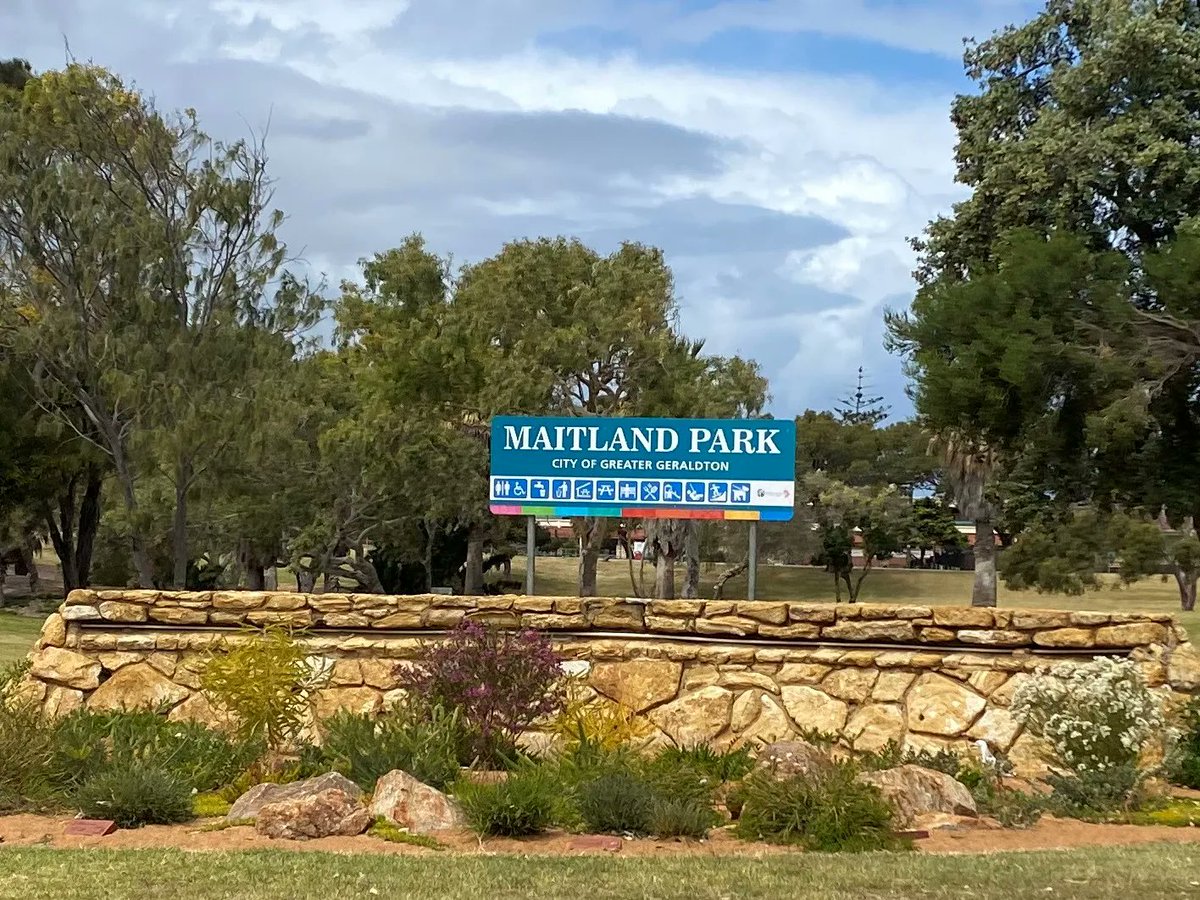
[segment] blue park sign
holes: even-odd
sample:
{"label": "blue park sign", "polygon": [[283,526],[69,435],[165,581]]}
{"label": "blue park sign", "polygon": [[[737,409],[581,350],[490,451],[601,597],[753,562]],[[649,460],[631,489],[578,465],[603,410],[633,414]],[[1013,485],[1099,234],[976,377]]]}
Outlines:
{"label": "blue park sign", "polygon": [[495,417],[491,427],[490,509],[499,515],[645,517],[789,521],[794,507],[795,428],[793,420],[718,420],[643,418]]}

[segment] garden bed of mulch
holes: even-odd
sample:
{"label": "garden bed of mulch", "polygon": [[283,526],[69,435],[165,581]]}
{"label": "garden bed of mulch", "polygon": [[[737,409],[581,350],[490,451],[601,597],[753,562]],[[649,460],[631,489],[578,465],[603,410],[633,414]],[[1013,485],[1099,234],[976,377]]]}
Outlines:
{"label": "garden bed of mulch", "polygon": [[[481,838],[468,831],[443,832],[437,836],[446,849],[438,851],[366,836],[326,838],[306,841],[272,840],[256,833],[253,827],[244,826],[215,831],[201,831],[202,823],[123,830],[101,837],[64,835],[69,818],[31,815],[0,816],[0,853],[5,846],[46,846],[58,848],[171,849],[202,851],[276,850],[344,853],[431,854],[437,853],[547,855],[614,854],[613,842],[558,831],[524,839]],[[1200,844],[1200,828],[1087,823],[1044,816],[1036,825],[1024,829],[1002,828],[986,819],[930,831],[928,837],[914,840],[916,850],[929,853],[969,853],[1119,846],[1161,842]],[[707,840],[621,839],[617,856],[682,856],[761,855],[800,852],[792,848],[740,841],[725,829],[716,829]]]}

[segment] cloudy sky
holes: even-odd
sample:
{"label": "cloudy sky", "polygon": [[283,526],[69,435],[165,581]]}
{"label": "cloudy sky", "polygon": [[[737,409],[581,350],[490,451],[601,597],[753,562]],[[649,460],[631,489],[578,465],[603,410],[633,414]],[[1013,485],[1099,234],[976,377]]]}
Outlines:
{"label": "cloudy sky", "polygon": [[169,107],[194,106],[210,134],[228,139],[269,128],[268,148],[289,245],[332,284],[355,274],[357,260],[420,230],[436,250],[464,262],[492,254],[505,240],[527,236],[572,234],[607,252],[627,238],[663,246],[675,273],[684,330],[715,351],[757,358],[770,377],[776,414],[828,407],[851,390],[858,365],[899,413],[907,410],[899,364],[881,349],[881,310],[909,302],[913,259],[905,240],[961,195],[953,182],[950,98],[969,86],[961,72],[962,37],[984,36],[1033,12],[1037,0],[82,0],[0,0],[0,56],[25,56],[39,69],[60,66],[69,52],[114,69]]}

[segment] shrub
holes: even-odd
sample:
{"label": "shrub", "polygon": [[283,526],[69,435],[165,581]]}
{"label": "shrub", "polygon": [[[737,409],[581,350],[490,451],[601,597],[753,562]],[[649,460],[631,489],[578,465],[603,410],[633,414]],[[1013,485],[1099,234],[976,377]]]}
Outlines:
{"label": "shrub", "polygon": [[560,817],[562,797],[561,785],[554,777],[550,767],[526,765],[513,772],[507,779],[492,783],[460,783],[456,788],[455,793],[472,828],[481,835],[522,836],[539,833],[554,824]]}
{"label": "shrub", "polygon": [[28,664],[24,663],[0,669],[0,813],[39,808],[52,802],[55,792],[51,763],[53,755],[53,729],[43,718],[36,704],[21,699],[17,692],[17,685],[28,669]]}
{"label": "shrub", "polygon": [[657,796],[655,800],[651,812],[649,832],[661,838],[681,837],[702,838],[706,836],[709,830],[721,822],[721,817],[710,805],[685,797],[671,797]]}
{"label": "shrub", "polygon": [[241,742],[197,723],[171,722],[154,712],[126,712],[96,713],[80,710],[63,719],[54,729],[52,768],[56,781],[68,788],[109,769],[141,765],[170,772],[190,789],[200,792],[214,790],[231,781],[261,754],[261,745]]}
{"label": "shrub", "polygon": [[953,751],[947,750],[930,751],[926,750],[917,751],[904,749],[901,743],[892,740],[879,750],[860,752],[855,759],[864,770],[877,771],[910,764],[938,771],[956,777],[964,765],[964,758]]}
{"label": "shrub", "polygon": [[1147,687],[1136,664],[1131,660],[1101,657],[1082,665],[1060,665],[1038,674],[1016,691],[1012,703],[1013,716],[1034,734],[1048,741],[1058,761],[1077,777],[1116,769],[1128,770],[1136,765],[1144,748],[1163,728],[1163,714],[1160,701]]}
{"label": "shrub", "polygon": [[85,816],[112,820],[121,828],[134,828],[149,824],[169,824],[191,820],[193,816],[193,802],[191,790],[184,781],[161,769],[137,765],[126,767],[113,767],[91,777],[80,786],[76,794],[77,805]]}
{"label": "shrub", "polygon": [[1059,815],[1080,818],[1089,818],[1118,809],[1127,809],[1139,807],[1143,799],[1140,789],[1144,781],[1144,773],[1133,763],[1108,766],[1102,770],[1086,770],[1071,774],[1050,773],[1045,779],[1053,791],[1047,802],[1051,811]]}
{"label": "shrub", "polygon": [[564,705],[564,689],[560,658],[553,650],[548,640],[534,631],[506,631],[466,619],[441,643],[424,645],[419,663],[401,669],[401,686],[412,696],[429,705],[458,710],[475,735],[474,754],[489,765],[504,761],[520,733],[539,720],[557,715]]}
{"label": "shrub", "polygon": [[295,740],[307,718],[313,694],[328,682],[329,670],[311,665],[306,649],[297,642],[292,632],[281,628],[268,628],[255,633],[252,639],[210,657],[201,676],[201,688],[212,704],[232,717],[239,736],[245,741],[261,741],[271,750],[282,749]]}
{"label": "shrub", "polygon": [[657,798],[651,784],[634,772],[619,770],[605,773],[579,786],[577,793],[578,810],[584,827],[590,833],[630,833],[640,835],[650,833]]}
{"label": "shrub", "polygon": [[1194,698],[1184,709],[1181,717],[1179,737],[1166,762],[1166,772],[1168,779],[1173,783],[1200,790],[1200,698]]}
{"label": "shrub", "polygon": [[748,748],[741,748],[724,751],[717,751],[707,745],[697,745],[689,748],[667,747],[660,750],[653,761],[653,767],[660,769],[678,768],[697,772],[710,779],[715,784],[737,781],[745,777],[754,768],[754,760]]}
{"label": "shrub", "polygon": [[603,697],[593,696],[581,677],[567,678],[562,708],[551,724],[549,731],[558,738],[566,749],[570,750],[585,742],[608,749],[614,749],[632,744],[649,736],[653,729],[651,722],[628,707]]}
{"label": "shrub", "polygon": [[831,851],[862,851],[897,847],[901,843],[892,833],[893,812],[877,789],[856,780],[857,768],[851,764],[835,762],[818,774],[803,774],[780,780],[766,772],[754,773],[744,782],[741,793],[743,804],[736,830],[741,838],[788,844],[799,844],[810,850]]}
{"label": "shrub", "polygon": [[365,715],[342,711],[323,722],[324,737],[320,753],[325,771],[332,769],[345,775],[365,790],[370,791],[381,776],[395,769],[401,769],[424,783],[442,790],[458,777],[460,753],[471,737],[457,711],[447,712],[436,706],[420,713],[411,706],[400,705],[376,720]]}

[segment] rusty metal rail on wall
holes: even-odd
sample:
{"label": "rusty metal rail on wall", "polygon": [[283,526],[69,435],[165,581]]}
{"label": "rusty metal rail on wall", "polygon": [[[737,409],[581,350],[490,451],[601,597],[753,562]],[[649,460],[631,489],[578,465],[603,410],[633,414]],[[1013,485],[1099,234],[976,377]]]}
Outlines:
{"label": "rusty metal rail on wall", "polygon": [[[984,646],[950,642],[935,645],[915,643],[871,642],[844,640],[775,639],[755,636],[679,634],[589,630],[556,630],[543,632],[552,639],[593,639],[690,643],[712,645],[742,645],[810,650],[826,648],[878,651],[907,651],[931,653],[968,653],[986,655],[999,655],[1018,653],[1054,657],[1130,656],[1134,648],[1122,647],[1061,648]],[[104,621],[84,621],[75,623],[81,630],[114,633],[142,631],[169,632],[243,633],[263,630],[258,626],[244,625],[138,623],[116,623]],[[451,634],[450,629],[381,629],[324,626],[318,625],[300,629],[305,633],[322,636],[333,635],[369,636],[380,639],[437,637]]]}

